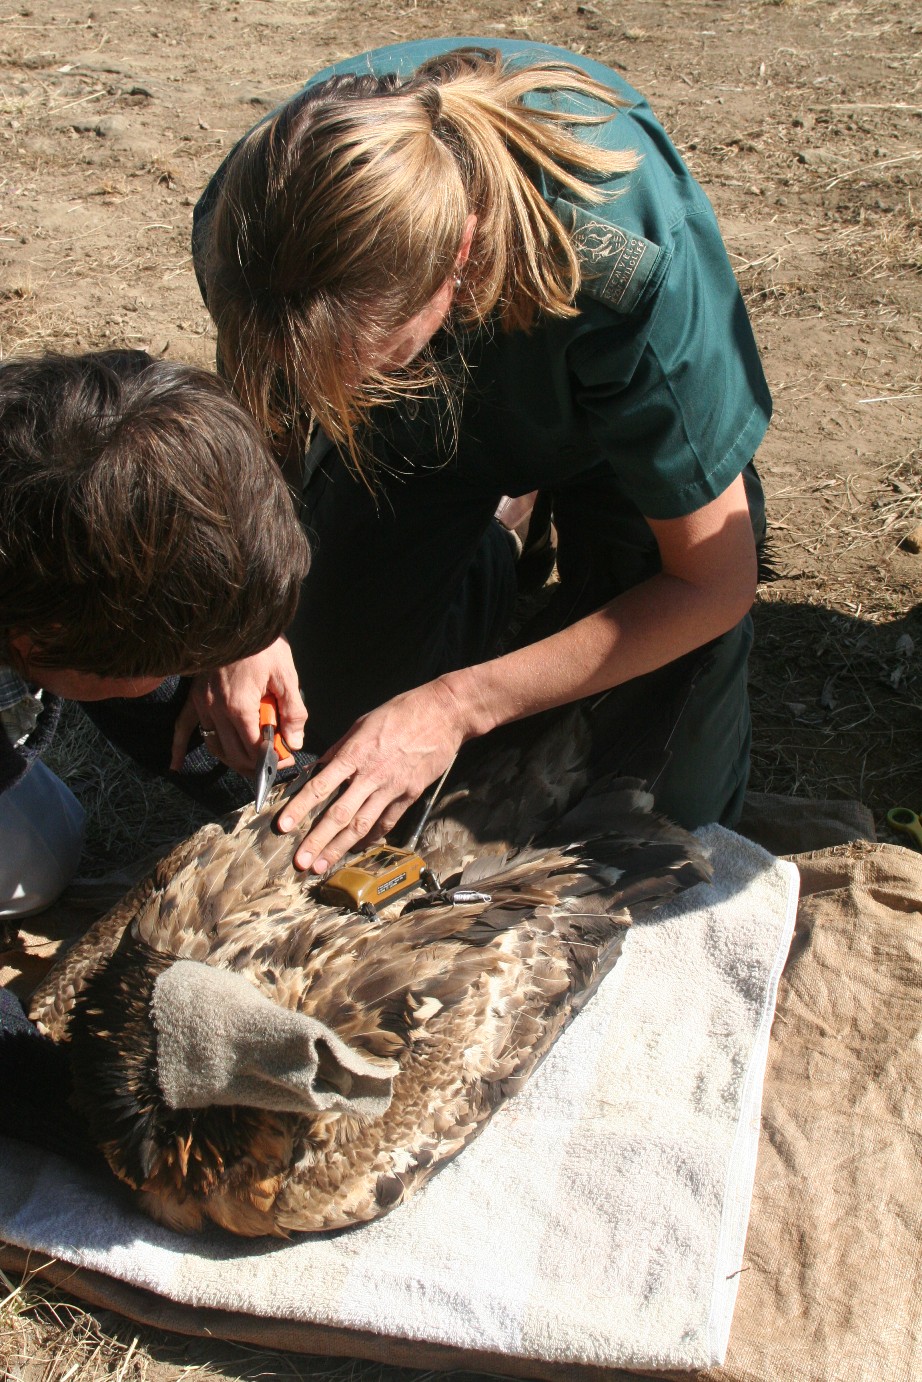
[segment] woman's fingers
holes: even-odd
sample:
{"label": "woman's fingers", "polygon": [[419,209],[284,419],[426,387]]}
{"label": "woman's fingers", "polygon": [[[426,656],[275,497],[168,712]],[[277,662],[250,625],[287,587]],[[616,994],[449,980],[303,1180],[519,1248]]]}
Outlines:
{"label": "woman's fingers", "polygon": [[196,727],[201,724],[206,746],[211,754],[241,774],[250,775],[254,770],[261,739],[259,712],[261,698],[269,690],[275,695],[279,709],[279,730],[284,740],[293,748],[301,748],[307,712],[298,687],[297,674],[287,640],[279,639],[260,653],[193,678],[188,700],[177,718],[171,754],[171,768],[179,771]]}
{"label": "woman's fingers", "polygon": [[338,861],[347,850],[390,829],[419,796],[452,762],[463,737],[449,712],[454,701],[446,702],[435,682],[402,694],[360,718],[340,741],[327,751],[325,763],[281,811],[277,824],[282,833],[298,828],[310,814],[313,818],[295,856],[295,865],[321,873]]}
{"label": "woman's fingers", "polygon": [[394,826],[417,797],[402,787],[372,783],[369,778],[335,760],[314,775],[302,789],[288,801],[277,822],[278,829],[284,833],[294,830],[321,807],[339,787],[344,788],[311,824],[294,857],[295,866],[322,874],[358,844],[381,837]]}
{"label": "woman's fingers", "polygon": [[321,806],[352,775],[352,771],[335,761],[316,768],[306,784],[287,801],[276,822],[278,828],[283,834],[294,830]]}
{"label": "woman's fingers", "polygon": [[369,837],[391,799],[391,793],[381,788],[369,793],[363,783],[355,781],[323,812],[297,850],[294,861],[296,866],[303,869],[311,868],[316,874],[322,874],[358,843]]}
{"label": "woman's fingers", "polygon": [[308,713],[300,692],[293,664],[284,677],[277,674],[274,680],[269,682],[269,689],[275,694],[278,706],[279,732],[287,745],[294,750],[303,747],[304,729]]}
{"label": "woman's fingers", "polygon": [[[303,853],[305,862],[299,867],[310,868],[316,873],[324,873],[359,844],[366,842],[375,830],[375,823],[379,820],[380,810],[387,801],[387,793],[377,793],[376,797],[369,797],[345,828],[334,835],[326,843],[322,843],[322,837],[327,831],[321,832],[321,843],[314,843],[315,836],[308,836],[294,859],[297,866]],[[326,812],[322,818],[326,822]]]}

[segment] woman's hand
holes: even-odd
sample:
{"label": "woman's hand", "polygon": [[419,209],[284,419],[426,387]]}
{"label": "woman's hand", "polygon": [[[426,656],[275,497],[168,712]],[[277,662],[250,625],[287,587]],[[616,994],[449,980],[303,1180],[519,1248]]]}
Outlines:
{"label": "woman's hand", "polygon": [[260,743],[259,708],[261,698],[268,691],[275,695],[279,709],[279,733],[291,748],[301,748],[307,712],[298,689],[298,677],[287,640],[280,638],[260,653],[211,672],[200,674],[193,679],[189,696],[176,721],[172,750],[171,769],[181,768],[191,737],[197,726],[201,726],[209,752],[244,776],[253,772]]}
{"label": "woman's hand", "polygon": [[323,765],[287,804],[277,824],[283,833],[295,829],[309,812],[345,783],[342,792],[314,822],[295,855],[295,866],[321,874],[358,843],[386,835],[422,792],[448,768],[466,735],[459,703],[441,679],[403,693],[360,718],[343,738],[324,755]]}

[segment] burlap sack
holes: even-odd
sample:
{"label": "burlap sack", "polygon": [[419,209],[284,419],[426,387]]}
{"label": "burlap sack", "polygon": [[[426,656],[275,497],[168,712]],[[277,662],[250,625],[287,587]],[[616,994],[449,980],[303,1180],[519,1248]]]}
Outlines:
{"label": "burlap sack", "polygon": [[797,932],[780,988],[764,1088],[763,1126],[745,1260],[726,1365],[702,1375],[709,1382],[913,1382],[922,1378],[922,866],[922,855],[901,846],[857,842],[795,857],[803,878]]}

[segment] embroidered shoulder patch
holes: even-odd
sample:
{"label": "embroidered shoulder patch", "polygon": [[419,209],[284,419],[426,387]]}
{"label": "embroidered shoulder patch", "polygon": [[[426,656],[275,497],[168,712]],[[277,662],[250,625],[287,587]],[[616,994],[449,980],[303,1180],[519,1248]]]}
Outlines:
{"label": "embroidered shoulder patch", "polygon": [[583,272],[581,291],[621,313],[629,314],[638,307],[647,292],[659,282],[668,260],[668,252],[656,244],[614,225],[595,218],[584,209],[558,199],[552,208],[570,232]]}

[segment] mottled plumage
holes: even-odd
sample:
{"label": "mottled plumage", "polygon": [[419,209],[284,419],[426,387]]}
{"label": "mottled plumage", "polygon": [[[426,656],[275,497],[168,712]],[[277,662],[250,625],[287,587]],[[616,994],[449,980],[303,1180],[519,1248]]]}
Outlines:
{"label": "mottled plumage", "polygon": [[[314,881],[291,867],[297,840],[272,831],[280,790],[259,815],[248,808],[224,825],[210,825],[185,842],[74,948],[34,998],[33,1014],[53,1037],[71,1043],[77,1102],[114,1171],[136,1189],[141,1205],[155,1218],[181,1230],[197,1229],[209,1218],[233,1232],[250,1235],[333,1229],[375,1218],[401,1202],[480,1131],[495,1109],[523,1083],[617,958],[629,921],[708,875],[694,839],[650,813],[650,799],[632,782],[587,782],[584,718],[572,711],[536,741],[472,755],[464,785],[448,785],[419,846],[444,885],[461,883],[490,896],[467,905],[420,905],[413,897],[394,903],[375,919],[323,905]],[[362,1118],[348,1112],[293,1113],[238,1106],[171,1109],[160,1092],[150,1000],[156,978],[179,957],[235,972],[280,1005],[315,1017],[373,1061],[400,1063],[389,1108],[377,1118]]]}

